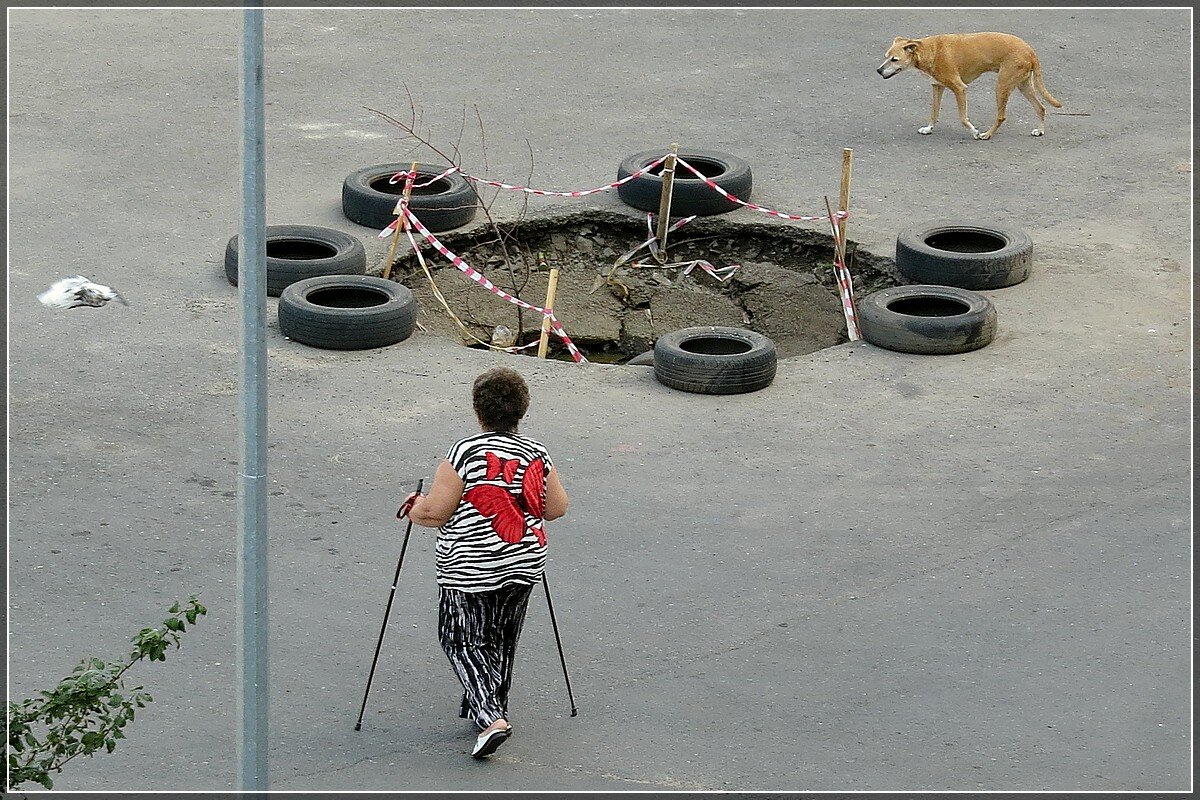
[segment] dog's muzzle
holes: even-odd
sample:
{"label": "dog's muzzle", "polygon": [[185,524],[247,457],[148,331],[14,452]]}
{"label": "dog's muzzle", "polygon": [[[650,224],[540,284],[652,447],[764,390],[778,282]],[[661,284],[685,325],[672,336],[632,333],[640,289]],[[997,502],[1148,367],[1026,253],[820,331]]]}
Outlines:
{"label": "dog's muzzle", "polygon": [[880,75],[885,79],[892,77],[900,71],[899,69],[894,69],[890,71],[885,72],[887,64],[879,66],[876,71]]}

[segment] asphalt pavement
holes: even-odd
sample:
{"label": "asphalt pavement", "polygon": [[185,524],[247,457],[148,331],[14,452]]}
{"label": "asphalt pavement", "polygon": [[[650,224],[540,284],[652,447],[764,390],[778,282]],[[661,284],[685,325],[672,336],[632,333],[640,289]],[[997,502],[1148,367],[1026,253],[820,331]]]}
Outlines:
{"label": "asphalt pavement", "polygon": [[[584,189],[610,182],[625,155],[672,142],[736,153],[753,164],[755,201],[786,211],[816,214],[837,191],[842,147],[855,151],[849,238],[885,256],[907,225],[945,218],[1023,227],[1036,243],[1030,279],[991,293],[1000,321],[991,345],[963,356],[909,356],[857,342],[782,361],[773,385],[751,395],[703,396],[668,390],[646,368],[553,362],[475,351],[425,333],[377,351],[328,352],[283,339],[269,299],[270,788],[297,790],[840,790],[1189,790],[1191,786],[1191,10],[720,10],[271,10],[266,13],[267,222],[329,225],[360,236],[376,259],[385,245],[340,214],[340,181],[365,165],[419,158],[366,106],[408,117],[410,92],[430,138],[455,144],[477,174],[554,189]],[[68,765],[55,788],[73,790],[236,789],[239,295],[223,276],[223,250],[240,222],[239,10],[19,10],[9,13],[9,691],[18,698],[51,686],[85,656],[115,658],[176,599],[198,592],[210,611],[166,660],[130,671],[154,696],[115,752]],[[402,538],[395,505],[473,425],[468,386],[478,372],[513,364],[530,380],[534,403],[523,429],[549,445],[573,504],[552,526],[548,576],[579,714],[572,719],[544,600],[534,595],[511,703],[516,734],[486,763],[467,757],[473,729],[456,716],[460,692],[436,641],[432,532],[414,529],[362,731],[353,729]],[[1035,139],[1030,106],[1016,95],[994,140],[972,141],[947,106],[935,134],[922,137],[931,92],[918,74],[882,81],[874,71],[893,36],[971,30],[1012,31],[1038,50],[1049,90],[1065,104]],[[79,273],[119,289],[131,305],[52,311],[34,300],[55,279]],[[531,199],[527,214],[621,205],[608,193],[576,201]],[[991,122],[993,78],[971,86],[972,121]],[[504,193],[491,209],[502,220],[522,214],[522,197]]]}

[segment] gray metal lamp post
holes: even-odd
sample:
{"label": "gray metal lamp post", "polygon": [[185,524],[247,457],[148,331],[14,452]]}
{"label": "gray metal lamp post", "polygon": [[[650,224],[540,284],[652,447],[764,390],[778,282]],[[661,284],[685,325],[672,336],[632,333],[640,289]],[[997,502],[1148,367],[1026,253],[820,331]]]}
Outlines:
{"label": "gray metal lamp post", "polygon": [[268,782],[267,759],[268,724],[267,689],[268,661],[267,636],[267,543],[266,474],[267,435],[265,307],[266,303],[265,234],[265,135],[263,89],[263,9],[244,8],[241,83],[243,122],[242,222],[239,238],[239,285],[242,302],[241,464],[238,495],[239,539],[238,583],[241,588],[238,645],[242,676],[242,689],[239,706],[238,755],[238,786],[243,791],[266,791]]}

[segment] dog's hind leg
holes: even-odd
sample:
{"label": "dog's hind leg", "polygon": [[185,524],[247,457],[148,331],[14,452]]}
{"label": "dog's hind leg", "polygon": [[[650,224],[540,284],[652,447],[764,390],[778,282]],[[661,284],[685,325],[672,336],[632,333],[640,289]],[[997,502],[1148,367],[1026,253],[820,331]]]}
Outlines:
{"label": "dog's hind leg", "polygon": [[945,87],[939,84],[932,84],[933,95],[932,100],[931,115],[929,125],[918,129],[918,133],[925,135],[931,134],[938,118],[941,100]]}
{"label": "dog's hind leg", "polygon": [[997,117],[991,128],[976,137],[983,140],[990,139],[1006,119],[1006,106],[1012,91],[1019,83],[1017,71],[1003,66],[998,74],[996,86]]}
{"label": "dog's hind leg", "polygon": [[1025,79],[1018,87],[1021,92],[1029,102],[1033,105],[1037,112],[1038,116],[1038,123],[1031,132],[1031,136],[1042,136],[1044,132],[1044,119],[1046,111],[1045,107],[1039,101],[1033,82],[1032,76]]}

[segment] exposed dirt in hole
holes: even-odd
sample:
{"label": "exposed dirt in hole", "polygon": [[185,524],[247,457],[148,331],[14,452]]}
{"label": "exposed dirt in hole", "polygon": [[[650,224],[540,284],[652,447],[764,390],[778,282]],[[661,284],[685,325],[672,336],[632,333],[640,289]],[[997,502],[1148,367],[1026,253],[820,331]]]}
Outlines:
{"label": "exposed dirt in hole", "polygon": [[[699,218],[667,237],[671,263],[703,258],[719,268],[738,263],[742,267],[723,284],[697,268],[685,277],[681,269],[617,267],[610,282],[603,281],[616,259],[649,237],[645,218],[594,210],[499,224],[504,247],[491,225],[478,225],[467,231],[439,236],[440,241],[498,286],[536,306],[545,302],[549,267],[560,269],[555,312],[568,333],[590,360],[617,364],[651,348],[659,334],[698,324],[746,327],[773,338],[781,358],[813,352],[848,341],[832,266],[831,235],[783,223],[735,222],[716,217]],[[515,331],[518,345],[538,339],[541,317],[497,298],[468,279],[431,248],[422,249],[434,279],[451,308],[476,336],[487,341],[498,325]],[[390,276],[412,289],[419,304],[418,320],[427,330],[469,343],[435,297],[414,255],[410,252],[395,262]],[[863,251],[851,240],[848,244],[848,258],[857,296],[902,283],[893,260]],[[557,337],[551,336],[551,354],[565,354]],[[653,262],[645,248],[634,261]],[[538,269],[538,252],[544,254],[546,269]]]}

